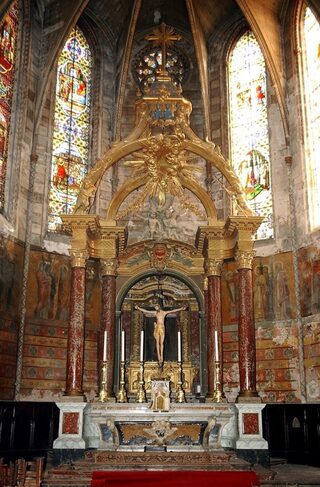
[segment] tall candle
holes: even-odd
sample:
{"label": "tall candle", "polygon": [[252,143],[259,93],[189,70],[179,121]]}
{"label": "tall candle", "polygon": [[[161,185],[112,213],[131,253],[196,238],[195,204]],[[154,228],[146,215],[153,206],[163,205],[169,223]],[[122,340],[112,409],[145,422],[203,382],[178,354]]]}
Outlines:
{"label": "tall candle", "polygon": [[144,358],[144,330],[141,330],[140,341],[140,362],[143,362]]}
{"label": "tall candle", "polygon": [[178,334],[178,362],[181,362],[182,361],[181,356],[181,332],[179,329]]}
{"label": "tall candle", "polygon": [[103,361],[105,362],[107,359],[107,332],[105,329],[104,334],[103,351]]}
{"label": "tall candle", "polygon": [[126,331],[122,330],[121,335],[121,361],[124,362],[125,360],[125,332]]}
{"label": "tall candle", "polygon": [[216,329],[214,333],[215,343],[215,361],[219,361],[218,344],[218,333]]}

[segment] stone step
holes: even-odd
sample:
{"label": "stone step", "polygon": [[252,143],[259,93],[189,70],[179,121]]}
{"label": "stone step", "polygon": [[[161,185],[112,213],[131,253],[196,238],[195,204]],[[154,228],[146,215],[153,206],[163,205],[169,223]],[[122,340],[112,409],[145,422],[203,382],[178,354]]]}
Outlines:
{"label": "stone step", "polygon": [[84,460],[78,460],[71,463],[53,467],[48,466],[43,483],[43,487],[62,487],[69,486],[86,487],[90,486],[90,480],[93,471],[102,470],[146,470],[150,469],[173,470],[250,470],[251,466],[248,462],[239,458],[232,452],[207,452],[201,451],[195,452],[187,451],[183,452],[179,451],[164,452],[152,451],[151,452],[123,451],[91,450],[86,452]]}

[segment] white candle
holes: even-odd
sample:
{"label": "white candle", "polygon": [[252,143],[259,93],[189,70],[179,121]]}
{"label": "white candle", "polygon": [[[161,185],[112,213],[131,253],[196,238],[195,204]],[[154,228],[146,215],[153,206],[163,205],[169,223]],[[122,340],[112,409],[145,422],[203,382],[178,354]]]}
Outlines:
{"label": "white candle", "polygon": [[107,332],[105,329],[104,333],[104,337],[103,350],[103,361],[105,362],[107,359]]}
{"label": "white candle", "polygon": [[179,362],[183,361],[181,359],[181,332],[179,329],[178,334],[178,362]]}
{"label": "white candle", "polygon": [[141,330],[140,343],[140,362],[143,362],[144,358],[144,330]]}
{"label": "white candle", "polygon": [[215,361],[217,362],[219,361],[218,344],[218,333],[216,329],[214,333],[215,343]]}
{"label": "white candle", "polygon": [[126,331],[122,330],[121,337],[121,361],[124,362],[125,360],[125,332]]}

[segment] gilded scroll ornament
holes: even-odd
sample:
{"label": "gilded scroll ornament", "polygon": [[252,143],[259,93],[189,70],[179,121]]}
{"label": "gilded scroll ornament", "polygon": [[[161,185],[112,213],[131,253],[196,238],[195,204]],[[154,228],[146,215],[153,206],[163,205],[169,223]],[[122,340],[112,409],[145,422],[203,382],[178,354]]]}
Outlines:
{"label": "gilded scroll ornament", "polygon": [[256,252],[254,251],[243,251],[237,250],[235,254],[235,258],[238,263],[238,267],[239,269],[243,268],[252,269],[253,264],[253,260],[255,256]]}
{"label": "gilded scroll ornament", "polygon": [[117,274],[117,269],[119,264],[117,259],[104,259],[100,261],[101,276],[102,275],[103,276],[107,275],[116,276]]}
{"label": "gilded scroll ornament", "polygon": [[71,260],[71,267],[85,267],[86,263],[86,260],[88,256],[87,252],[81,251],[72,251],[70,252]]}
{"label": "gilded scroll ornament", "polygon": [[209,258],[211,259],[207,259],[205,263],[205,268],[207,276],[221,276],[222,267],[223,263],[223,259],[215,259]]}
{"label": "gilded scroll ornament", "polygon": [[155,244],[148,252],[148,253],[150,260],[151,266],[155,268],[157,271],[161,271],[165,269],[167,266],[171,258],[172,254],[173,253],[171,248],[167,247],[165,244],[159,243],[160,244]]}
{"label": "gilded scroll ornament", "polygon": [[149,196],[156,199],[160,205],[164,205],[167,193],[180,197],[183,195],[184,191],[181,177],[185,178],[196,183],[193,174],[201,170],[195,165],[190,164],[183,149],[181,139],[175,135],[166,135],[160,134],[144,141],[142,151],[133,154],[137,159],[125,163],[125,165],[131,167],[134,171],[134,176],[141,177],[147,176],[148,179],[144,189],[145,198]]}

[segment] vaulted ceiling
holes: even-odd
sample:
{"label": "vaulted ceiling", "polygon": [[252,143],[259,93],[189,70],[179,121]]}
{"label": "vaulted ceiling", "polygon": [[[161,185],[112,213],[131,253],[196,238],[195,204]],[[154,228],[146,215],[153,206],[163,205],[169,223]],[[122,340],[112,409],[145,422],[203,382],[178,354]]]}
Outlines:
{"label": "vaulted ceiling", "polygon": [[[40,115],[44,99],[45,88],[59,53],[72,26],[79,20],[90,23],[95,34],[116,53],[121,53],[124,63],[126,62],[125,51],[132,48],[135,39],[162,21],[189,35],[194,41],[200,76],[202,100],[204,109],[209,103],[208,64],[209,52],[212,39],[218,39],[222,27],[226,26],[236,19],[246,21],[256,36],[264,53],[271,78],[278,100],[283,122],[284,132],[288,136],[285,96],[285,70],[283,64],[283,26],[286,14],[293,4],[291,0],[122,0],[32,0],[23,0],[22,5],[24,10],[29,13],[31,23],[35,22],[41,31],[41,64],[42,74],[39,78],[38,101],[37,113]],[[10,0],[1,0],[0,5],[0,14],[3,14],[10,4]],[[320,9],[318,0],[310,0],[319,13]],[[124,76],[124,71],[120,68]]]}

